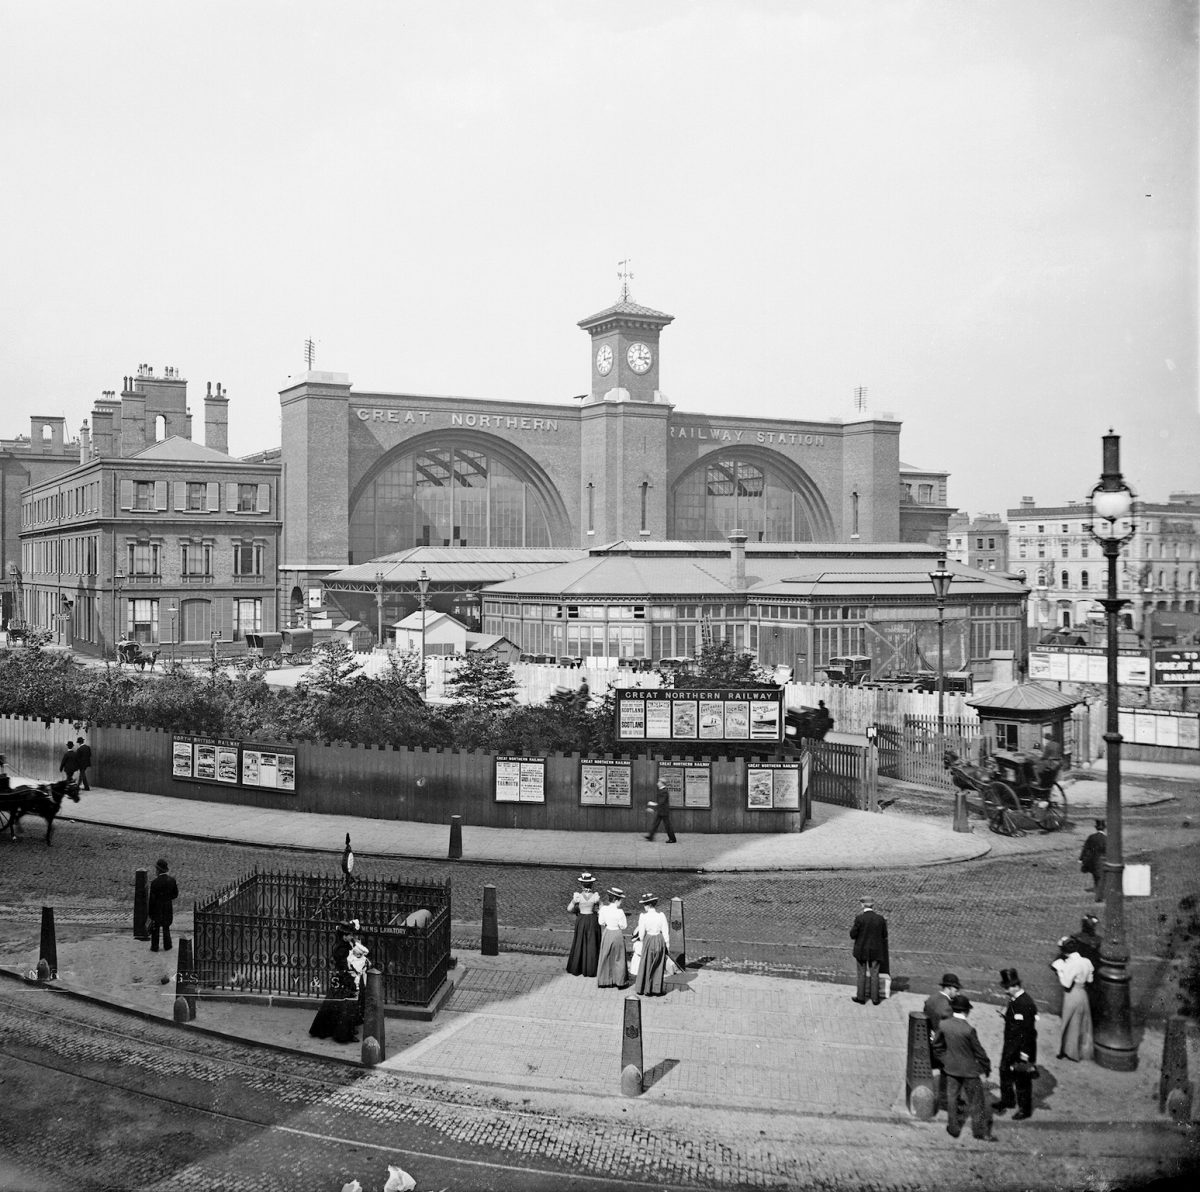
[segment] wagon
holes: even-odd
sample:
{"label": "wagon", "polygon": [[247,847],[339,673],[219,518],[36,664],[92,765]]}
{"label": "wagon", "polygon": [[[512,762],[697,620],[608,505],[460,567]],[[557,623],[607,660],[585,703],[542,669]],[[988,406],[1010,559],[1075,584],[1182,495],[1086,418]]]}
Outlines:
{"label": "wagon", "polygon": [[281,634],[282,642],[280,649],[281,664],[304,665],[311,663],[313,654],[314,631],[310,629],[284,629]]}
{"label": "wagon", "polygon": [[118,642],[116,651],[118,663],[123,664],[136,665],[140,671],[148,665],[153,669],[162,650],[156,649],[149,653],[144,652],[140,644],[136,640],[124,639]]}
{"label": "wagon", "polygon": [[1030,830],[1056,831],[1066,823],[1068,812],[1066,796],[1061,786],[1049,775],[1038,776],[1036,769],[1037,756],[1023,752],[996,750],[978,766],[966,762],[950,750],[944,755],[944,763],[958,789],[979,793],[981,800],[981,809],[992,831],[1005,835],[1019,836]]}
{"label": "wagon", "polygon": [[254,665],[264,670],[278,668],[281,664],[283,637],[282,633],[273,632],[269,633],[246,633],[245,637],[248,653]]}

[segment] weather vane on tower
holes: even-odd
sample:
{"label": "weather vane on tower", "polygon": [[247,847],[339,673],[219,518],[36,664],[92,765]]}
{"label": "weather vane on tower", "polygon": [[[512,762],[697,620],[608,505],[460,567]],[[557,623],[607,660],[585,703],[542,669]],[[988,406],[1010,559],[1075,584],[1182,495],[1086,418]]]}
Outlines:
{"label": "weather vane on tower", "polygon": [[634,276],[629,267],[631,263],[631,259],[627,258],[618,262],[619,266],[619,271],[618,276],[622,281],[621,300],[624,301],[630,299],[629,283]]}
{"label": "weather vane on tower", "polygon": [[307,370],[311,371],[313,366],[315,355],[315,342],[311,337],[304,340],[304,351]]}

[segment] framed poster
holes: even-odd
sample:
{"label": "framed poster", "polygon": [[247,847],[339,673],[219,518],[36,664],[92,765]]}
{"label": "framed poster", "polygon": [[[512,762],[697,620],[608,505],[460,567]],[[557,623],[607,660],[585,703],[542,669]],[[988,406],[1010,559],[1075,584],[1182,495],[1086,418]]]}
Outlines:
{"label": "framed poster", "polygon": [[804,785],[800,762],[756,762],[747,766],[747,809],[753,811],[785,810],[800,811]]}
{"label": "framed poster", "polygon": [[712,799],[711,766],[707,764],[690,765],[661,763],[659,767],[659,775],[669,789],[672,809],[711,809]]}
{"label": "framed poster", "polygon": [[499,756],[495,763],[495,802],[545,803],[545,758]]}
{"label": "framed poster", "polygon": [[617,690],[616,725],[618,741],[666,740],[707,741],[781,741],[783,737],[783,698],[781,688],[727,688],[696,689],[655,689],[625,688]]}
{"label": "framed poster", "polygon": [[242,747],[241,785],[269,789],[295,791],[295,754],[281,752],[270,746]]}
{"label": "framed poster", "polygon": [[[255,745],[246,748],[255,757],[247,769],[242,766],[243,744],[235,740],[182,736],[172,738],[172,777],[181,780],[212,782],[234,786],[241,785],[273,785],[274,789],[295,791],[295,754],[276,753],[272,755],[277,759],[272,783],[263,783],[261,779],[261,760],[258,756],[259,746]],[[248,771],[252,776],[252,781],[245,781],[244,776]]]}
{"label": "framed poster", "polygon": [[174,738],[172,744],[172,777],[188,779],[193,776],[193,746],[190,738]]}
{"label": "framed poster", "polygon": [[580,806],[597,806],[628,807],[632,806],[632,766],[629,762],[601,759],[589,759],[581,762],[580,773]]}

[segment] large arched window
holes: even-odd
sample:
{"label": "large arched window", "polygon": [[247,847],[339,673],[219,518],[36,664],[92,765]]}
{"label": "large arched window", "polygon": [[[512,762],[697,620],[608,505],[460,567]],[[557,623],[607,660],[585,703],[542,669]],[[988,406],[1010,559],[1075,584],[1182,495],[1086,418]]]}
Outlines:
{"label": "large arched window", "polygon": [[672,489],[669,536],[677,540],[710,541],[723,538],[736,529],[744,530],[750,541],[786,542],[829,541],[834,538],[832,518],[818,489],[799,467],[773,453],[744,448],[737,452],[722,451],[707,455],[682,476]]}
{"label": "large arched window", "polygon": [[350,525],[350,562],[360,562],[414,546],[489,547],[545,547],[565,544],[560,500],[547,483],[509,454],[502,454],[477,438],[440,439],[391,459],[359,488],[352,506]]}

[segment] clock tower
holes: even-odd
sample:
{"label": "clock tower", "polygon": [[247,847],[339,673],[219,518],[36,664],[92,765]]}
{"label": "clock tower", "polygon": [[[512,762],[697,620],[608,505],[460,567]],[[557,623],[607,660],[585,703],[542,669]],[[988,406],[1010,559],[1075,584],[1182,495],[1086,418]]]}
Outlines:
{"label": "clock tower", "polygon": [[671,407],[659,389],[659,343],[661,331],[674,317],[630,301],[626,287],[618,303],[577,323],[590,335],[591,388],[581,411],[580,507],[583,512],[581,546],[589,547],[618,540],[662,539],[666,532],[666,452]]}
{"label": "clock tower", "polygon": [[604,401],[615,402],[628,401],[650,403],[665,401],[659,390],[659,338],[662,329],[673,321],[673,316],[633,303],[626,294],[614,305],[579,322],[578,326],[589,333],[591,340],[591,388],[586,404]]}

